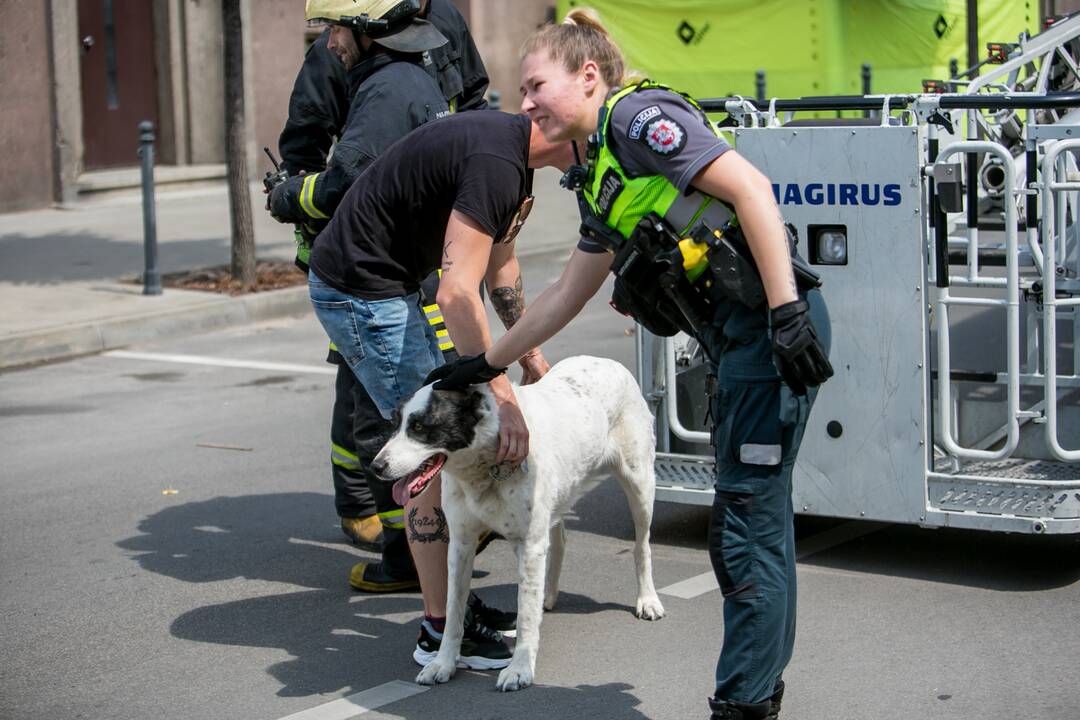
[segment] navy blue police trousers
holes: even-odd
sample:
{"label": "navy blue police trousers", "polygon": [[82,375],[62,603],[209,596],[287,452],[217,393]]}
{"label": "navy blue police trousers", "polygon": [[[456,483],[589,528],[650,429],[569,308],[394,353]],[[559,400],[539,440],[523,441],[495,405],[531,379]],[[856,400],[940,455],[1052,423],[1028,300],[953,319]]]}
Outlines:
{"label": "navy blue police trousers", "polygon": [[[716,389],[712,398],[713,435],[717,472],[708,543],[710,557],[723,597],[723,643],[716,669],[716,699],[743,703],[760,703],[772,696],[793,653],[796,621],[796,587],[792,489],[792,473],[816,390],[803,397],[795,396],[781,380],[772,359],[771,341],[764,313],[737,306],[717,313],[715,338],[708,342],[712,357],[716,359]],[[815,326],[827,350],[830,338],[828,314],[819,292],[813,290],[808,297]]]}

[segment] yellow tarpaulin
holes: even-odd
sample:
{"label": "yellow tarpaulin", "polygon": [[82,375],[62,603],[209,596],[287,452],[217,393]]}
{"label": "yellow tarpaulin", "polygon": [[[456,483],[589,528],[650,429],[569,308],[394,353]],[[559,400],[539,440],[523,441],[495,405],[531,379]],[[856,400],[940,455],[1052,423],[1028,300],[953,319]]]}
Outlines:
{"label": "yellow tarpaulin", "polygon": [[[626,55],[631,69],[700,98],[738,94],[754,96],[756,70],[765,70],[768,96],[780,97],[862,93],[861,69],[864,62],[871,65],[871,91],[875,93],[920,93],[923,78],[946,79],[950,57],[957,59],[962,70],[967,64],[966,0],[621,0],[559,0],[556,11],[560,20],[571,7],[594,7]],[[1015,42],[1021,31],[1038,32],[1038,0],[982,0],[978,1],[980,55],[988,42]]]}

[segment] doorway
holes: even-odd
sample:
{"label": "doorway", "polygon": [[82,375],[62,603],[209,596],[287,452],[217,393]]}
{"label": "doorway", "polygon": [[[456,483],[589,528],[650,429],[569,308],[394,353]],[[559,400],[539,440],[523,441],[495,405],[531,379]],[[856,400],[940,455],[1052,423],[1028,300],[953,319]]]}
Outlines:
{"label": "doorway", "polygon": [[138,164],[138,124],[146,119],[158,125],[157,85],[154,46],[153,3],[146,0],[78,0],[79,39],[82,45],[80,53],[81,91],[84,147],[83,168],[91,170]]}

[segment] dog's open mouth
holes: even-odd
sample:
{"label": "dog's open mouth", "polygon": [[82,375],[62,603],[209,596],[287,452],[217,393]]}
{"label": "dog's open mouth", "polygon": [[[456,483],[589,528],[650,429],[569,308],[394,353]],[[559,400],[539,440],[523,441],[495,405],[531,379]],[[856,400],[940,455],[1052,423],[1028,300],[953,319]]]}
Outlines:
{"label": "dog's open mouth", "polygon": [[439,453],[429,458],[415,471],[398,479],[393,485],[392,494],[395,501],[398,505],[404,506],[408,499],[418,496],[427,488],[430,482],[442,468],[447,458],[446,454]]}

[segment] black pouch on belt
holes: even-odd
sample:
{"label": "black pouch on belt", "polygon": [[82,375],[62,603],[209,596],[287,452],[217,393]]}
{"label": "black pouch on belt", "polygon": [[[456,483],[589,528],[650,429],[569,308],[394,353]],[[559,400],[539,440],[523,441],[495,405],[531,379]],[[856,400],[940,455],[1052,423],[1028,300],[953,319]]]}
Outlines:
{"label": "black pouch on belt", "polygon": [[[718,232],[713,232],[703,224],[693,230],[692,237],[698,242],[707,242],[711,247],[709,258],[710,270],[714,279],[714,287],[719,297],[739,302],[752,309],[761,308],[766,298],[761,278],[741,228],[736,225],[730,225]],[[798,237],[797,232],[791,224],[784,224],[789,246],[794,276],[800,295],[811,289],[821,287],[821,278],[797,252]]]}
{"label": "black pouch on belt", "polygon": [[638,223],[631,236],[619,249],[615,256],[611,269],[615,276],[611,305],[617,311],[634,319],[654,335],[669,337],[681,332],[695,336],[695,328],[659,281],[671,265],[670,254],[676,243],[668,236],[662,223],[652,212]]}

